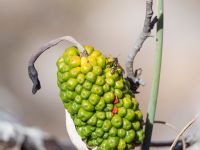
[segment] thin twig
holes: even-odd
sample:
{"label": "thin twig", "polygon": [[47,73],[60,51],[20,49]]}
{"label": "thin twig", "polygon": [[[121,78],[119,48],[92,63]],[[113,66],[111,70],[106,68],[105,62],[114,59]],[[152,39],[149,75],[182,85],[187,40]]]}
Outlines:
{"label": "thin twig", "polygon": [[[175,127],[176,126],[172,124],[164,121],[155,120],[154,123],[154,124],[158,123],[156,124],[162,124],[166,126],[167,126],[173,130],[177,133],[180,131]],[[186,143],[184,137],[181,136],[182,146],[182,150],[186,150]]]}
{"label": "thin twig", "polygon": [[182,129],[175,139],[169,150],[173,150],[173,149],[180,137],[181,135],[182,137],[182,135],[194,122],[198,119],[199,115],[198,113],[191,121],[187,123],[185,127]]}
{"label": "thin twig", "polygon": [[40,82],[39,80],[37,71],[34,65],[35,62],[40,55],[47,50],[54,46],[63,41],[67,41],[71,43],[79,49],[81,53],[80,55],[83,56],[87,56],[87,52],[80,43],[77,42],[73,37],[69,36],[63,36],[65,37],[61,37],[53,40],[45,44],[36,51],[32,56],[28,63],[28,72],[29,76],[33,83],[32,92],[34,95],[41,87]]}
{"label": "thin twig", "polygon": [[146,39],[150,36],[151,30],[152,30],[154,25],[157,21],[156,17],[155,17],[152,22],[151,19],[153,15],[152,4],[153,6],[153,0],[146,0],[146,14],[144,23],[143,30],[140,34],[139,37],[136,42],[133,48],[130,52],[127,58],[126,65],[127,77],[130,79],[132,79],[133,83],[137,84],[138,83],[142,85],[144,84],[142,80],[137,76],[135,76],[135,72],[133,68],[133,62],[135,58],[135,57],[142,47],[143,44]]}
{"label": "thin twig", "polygon": [[[168,147],[172,145],[173,141],[173,140],[169,141],[152,141],[150,144],[151,147],[155,147],[159,148],[164,147]],[[180,142],[181,146],[180,144],[181,148],[180,150],[184,150],[182,148],[182,142],[180,139],[177,144],[179,144]],[[176,149],[178,150],[177,147]]]}
{"label": "thin twig", "polygon": [[[172,145],[173,141],[156,142],[155,142],[156,141],[150,143],[151,148],[152,147],[168,147]],[[175,125],[172,124],[165,121],[157,120],[156,121],[155,119],[154,124],[159,124],[164,125],[168,127],[174,131],[178,133],[179,132],[177,128],[176,129]],[[176,146],[177,150],[181,148],[181,150],[186,150],[186,145],[187,147],[185,140],[183,136],[181,139],[182,140],[178,142],[181,144],[177,145],[176,143]],[[143,124],[146,125],[146,123]]]}

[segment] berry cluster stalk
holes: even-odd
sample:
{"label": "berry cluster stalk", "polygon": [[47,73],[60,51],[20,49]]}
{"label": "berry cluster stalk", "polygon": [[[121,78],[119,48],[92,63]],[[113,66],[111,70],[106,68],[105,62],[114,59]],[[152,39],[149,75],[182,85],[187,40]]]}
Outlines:
{"label": "berry cluster stalk", "polygon": [[50,41],[43,45],[34,53],[33,54],[28,63],[28,72],[29,76],[33,83],[32,89],[32,93],[35,94],[36,94],[37,91],[41,88],[40,81],[38,77],[38,73],[36,68],[35,68],[34,64],[40,55],[45,52],[45,51],[50,49],[50,48],[55,46],[61,42],[63,41],[67,41],[71,43],[79,49],[81,53],[81,56],[86,56],[88,55],[87,52],[80,43],[77,42],[73,37],[69,36],[65,36],[58,38]]}
{"label": "berry cluster stalk", "polygon": [[161,67],[162,56],[163,38],[163,1],[165,0],[157,0],[157,16],[158,20],[157,24],[156,43],[156,49],[155,60],[153,77],[151,94],[149,103],[147,116],[146,121],[145,134],[145,138],[142,146],[142,150],[149,150],[149,146],[150,147],[152,133],[154,120],[156,111],[157,101],[159,86],[160,77]]}

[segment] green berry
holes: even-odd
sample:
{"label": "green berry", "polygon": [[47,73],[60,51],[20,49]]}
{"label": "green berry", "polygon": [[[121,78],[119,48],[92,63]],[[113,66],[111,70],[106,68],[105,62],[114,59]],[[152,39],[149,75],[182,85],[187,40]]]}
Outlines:
{"label": "green berry", "polygon": [[112,125],[117,128],[120,128],[122,125],[122,119],[119,115],[115,114],[117,115],[114,115],[111,121]]}

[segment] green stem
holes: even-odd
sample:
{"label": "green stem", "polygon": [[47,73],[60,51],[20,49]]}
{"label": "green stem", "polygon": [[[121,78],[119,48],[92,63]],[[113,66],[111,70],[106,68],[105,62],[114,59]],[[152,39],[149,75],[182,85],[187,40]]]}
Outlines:
{"label": "green stem", "polygon": [[160,76],[161,68],[162,56],[163,38],[163,1],[165,0],[157,0],[157,14],[158,20],[157,24],[156,43],[156,49],[155,60],[153,77],[151,94],[149,103],[147,116],[146,121],[145,134],[145,138],[142,146],[142,150],[149,150],[151,139],[153,127],[154,120],[156,111],[157,101],[159,86]]}

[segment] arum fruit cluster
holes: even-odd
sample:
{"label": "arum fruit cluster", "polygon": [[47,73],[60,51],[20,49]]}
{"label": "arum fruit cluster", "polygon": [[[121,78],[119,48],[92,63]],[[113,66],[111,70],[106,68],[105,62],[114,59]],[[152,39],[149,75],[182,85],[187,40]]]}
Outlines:
{"label": "arum fruit cluster", "polygon": [[57,76],[57,82],[60,89],[60,96],[65,107],[69,113],[74,123],[77,132],[89,148],[96,148],[99,150],[120,150],[131,149],[138,145],[143,141],[144,135],[142,124],[143,120],[143,115],[139,109],[139,105],[130,89],[130,83],[123,76],[123,70],[116,58],[106,57],[99,51],[90,46],[84,46],[84,48],[87,52],[83,55],[78,48],[74,46],[66,49],[63,55],[58,59],[57,64],[58,69]]}

